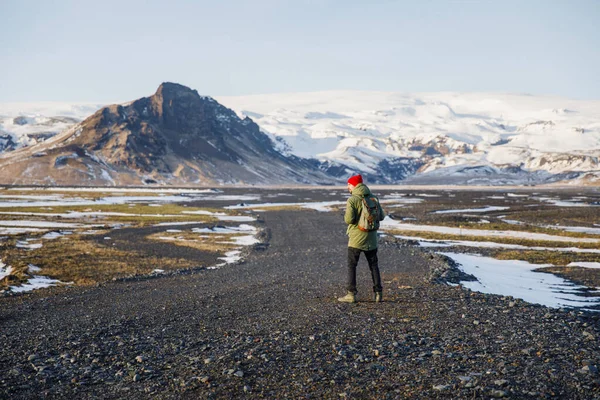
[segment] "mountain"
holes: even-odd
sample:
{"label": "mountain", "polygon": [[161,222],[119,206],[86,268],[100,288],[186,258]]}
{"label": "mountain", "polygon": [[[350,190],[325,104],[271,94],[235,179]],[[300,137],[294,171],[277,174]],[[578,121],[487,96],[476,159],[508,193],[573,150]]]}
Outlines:
{"label": "mountain", "polygon": [[271,140],[250,118],[240,118],[231,110],[209,97],[200,96],[196,91],[175,83],[163,83],[152,96],[139,99],[127,104],[104,107],[85,120],[72,126],[64,132],[41,143],[5,153],[0,157],[0,183],[9,184],[94,185],[131,185],[152,183],[167,184],[217,184],[330,183],[331,179],[312,163],[294,156],[284,156],[275,149]]}
{"label": "mountain", "polygon": [[569,181],[577,183],[595,183],[600,174],[600,101],[580,101],[551,96],[535,96],[524,94],[468,93],[432,93],[414,94],[354,91],[323,92],[226,97],[217,97],[220,102],[233,109],[241,116],[249,116],[275,141],[282,152],[315,159],[330,166],[344,165],[351,169],[361,170],[373,180],[383,183],[438,184],[530,184]]}
{"label": "mountain", "polygon": [[[488,93],[406,93],[341,91],[208,98],[199,96],[196,102],[203,105],[192,109],[174,105],[165,126],[157,115],[143,115],[144,109],[131,106],[146,101],[155,104],[158,100],[160,90],[148,100],[141,99],[128,105],[108,107],[102,123],[95,116],[78,125],[90,130],[92,120],[96,119],[95,134],[84,134],[88,143],[95,143],[106,135],[98,132],[113,123],[110,133],[122,135],[119,126],[131,119],[145,122],[161,133],[156,138],[154,151],[149,153],[142,143],[142,126],[126,125],[125,131],[138,133],[127,134],[129,148],[114,147],[114,140],[99,149],[89,145],[81,147],[111,166],[105,172],[95,171],[96,177],[130,169],[148,181],[175,182],[193,182],[198,169],[207,174],[197,182],[235,183],[239,182],[286,183],[336,182],[344,179],[354,172],[361,172],[373,183],[438,184],[537,184],[557,182],[600,185],[600,101],[573,100],[559,97]],[[11,134],[4,136],[0,131],[0,148],[4,140],[8,149],[25,146],[12,123],[0,128]],[[248,148],[269,155],[254,157],[235,138],[241,126],[254,130],[243,137],[260,137]],[[0,103],[0,113],[29,117],[26,105],[10,108]],[[47,113],[36,104],[37,118],[58,116],[49,104]],[[264,165],[265,157],[271,157],[287,167]],[[175,162],[167,154],[184,155],[185,164]],[[163,143],[168,149],[164,155],[158,150]],[[0,167],[6,157],[13,158],[6,153],[0,157]],[[208,110],[204,120],[199,109]],[[290,175],[289,164],[298,175]],[[179,145],[173,141],[175,137],[185,144]],[[235,112],[217,105],[217,101]],[[155,108],[149,107],[147,112],[154,113]],[[43,150],[35,150],[41,158]]]}

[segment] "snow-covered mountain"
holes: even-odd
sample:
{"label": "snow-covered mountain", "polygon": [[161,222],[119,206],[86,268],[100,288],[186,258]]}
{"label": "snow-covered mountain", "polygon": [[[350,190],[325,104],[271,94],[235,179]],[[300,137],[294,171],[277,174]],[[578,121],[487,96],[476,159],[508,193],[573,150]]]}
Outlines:
{"label": "snow-covered mountain", "polygon": [[[414,94],[354,91],[329,91],[323,92],[262,95],[234,97],[214,97],[217,101],[234,110],[241,118],[250,117],[276,144],[277,149],[285,155],[319,160],[314,165],[334,177],[343,177],[355,171],[363,172],[372,181],[384,183],[425,183],[484,184],[541,183],[567,180],[577,183],[595,183],[600,174],[600,101],[583,101],[551,96],[535,96],[524,94],[468,93],[418,93]],[[10,150],[45,139],[43,132],[57,132],[69,126],[70,120],[56,116],[82,119],[100,107],[96,105],[74,105],[46,103],[41,105],[0,105],[0,149]]]}
{"label": "snow-covered mountain", "polygon": [[[332,91],[320,92],[216,98],[239,114],[250,117],[279,144],[279,150],[302,157],[315,158],[377,175],[393,164],[404,166],[409,175],[404,182],[419,183],[448,183],[445,177],[450,177],[453,183],[530,183],[586,177],[585,172],[600,171],[600,101],[582,101],[550,96],[534,96],[525,94],[445,93],[406,94],[384,92]],[[391,181],[402,178],[396,170],[398,176],[389,176]]]}
{"label": "snow-covered mountain", "polygon": [[0,103],[0,153],[15,150],[19,148],[33,145],[44,141],[65,130],[89,116],[102,107],[101,104],[82,103],[78,104],[51,102],[40,103]]}

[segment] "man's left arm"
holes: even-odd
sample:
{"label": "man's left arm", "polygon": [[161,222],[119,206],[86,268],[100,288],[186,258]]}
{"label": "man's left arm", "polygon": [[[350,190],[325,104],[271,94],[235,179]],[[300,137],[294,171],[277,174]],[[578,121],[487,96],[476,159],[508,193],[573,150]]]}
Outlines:
{"label": "man's left arm", "polygon": [[385,213],[380,203],[379,198],[377,202],[379,214],[379,221],[383,221],[385,218]]}

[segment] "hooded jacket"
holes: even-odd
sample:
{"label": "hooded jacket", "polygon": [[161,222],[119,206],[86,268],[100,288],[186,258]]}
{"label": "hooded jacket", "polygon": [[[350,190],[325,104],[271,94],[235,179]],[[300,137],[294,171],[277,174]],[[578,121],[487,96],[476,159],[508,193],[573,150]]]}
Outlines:
{"label": "hooded jacket", "polygon": [[[362,231],[358,228],[358,223],[362,210],[362,199],[366,196],[371,195],[370,189],[362,183],[359,183],[353,190],[351,195],[347,201],[347,204],[344,219],[348,225],[347,234],[349,237],[348,247],[356,248],[365,251],[377,249],[378,241],[377,231],[366,232]],[[380,205],[379,208],[381,219],[382,220],[385,215]]]}

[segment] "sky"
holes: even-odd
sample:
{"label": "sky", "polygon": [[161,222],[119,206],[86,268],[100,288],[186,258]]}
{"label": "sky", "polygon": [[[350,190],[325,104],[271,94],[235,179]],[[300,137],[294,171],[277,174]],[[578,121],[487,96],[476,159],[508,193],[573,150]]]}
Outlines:
{"label": "sky", "polygon": [[115,0],[0,0],[0,102],[57,101],[126,101],[152,94],[162,81],[176,82],[197,89],[200,94],[217,96],[338,90],[361,90],[411,92],[436,92],[440,91],[524,93],[563,96],[578,99],[600,99],[600,27],[600,0],[461,1],[307,0],[193,1]]}

